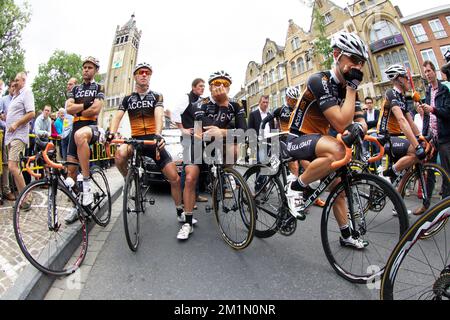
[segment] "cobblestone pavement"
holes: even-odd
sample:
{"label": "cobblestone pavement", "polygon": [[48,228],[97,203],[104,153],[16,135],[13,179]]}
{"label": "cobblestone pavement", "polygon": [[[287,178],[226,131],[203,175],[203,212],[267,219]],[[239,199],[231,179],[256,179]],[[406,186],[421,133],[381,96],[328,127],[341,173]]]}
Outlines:
{"label": "cobblestone pavement", "polygon": [[[13,212],[12,207],[15,203],[11,202],[5,202],[3,206],[0,207],[0,288],[0,298],[10,288],[14,285],[20,274],[29,263],[21,252],[16,240],[13,227]],[[106,171],[107,178],[112,189],[111,185],[123,182],[120,174],[115,167]],[[37,191],[36,194],[38,196],[33,196],[33,208],[45,208],[47,204],[41,203],[45,197],[45,189],[41,192]],[[39,250],[39,241],[35,241],[33,244],[33,248]],[[75,224],[67,229],[75,228],[78,226]],[[34,219],[32,219],[36,223],[40,222],[38,220]],[[66,226],[63,223],[63,228]]]}

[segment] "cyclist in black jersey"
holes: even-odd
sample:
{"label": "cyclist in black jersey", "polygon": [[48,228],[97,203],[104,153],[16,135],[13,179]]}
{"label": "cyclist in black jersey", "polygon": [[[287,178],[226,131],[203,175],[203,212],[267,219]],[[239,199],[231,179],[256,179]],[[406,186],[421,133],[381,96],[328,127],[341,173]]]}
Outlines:
{"label": "cyclist in black jersey", "polygon": [[[305,220],[305,214],[297,209],[298,204],[302,202],[302,192],[304,197],[308,197],[314,190],[308,185],[334,172],[330,164],[345,157],[345,148],[333,137],[328,135],[330,127],[343,134],[356,117],[358,121],[360,133],[362,137],[367,129],[362,113],[356,114],[357,90],[363,79],[362,69],[368,58],[368,49],[364,42],[355,34],[346,32],[340,32],[332,38],[333,55],[336,66],[330,71],[316,73],[308,79],[307,87],[291,118],[290,133],[288,140],[288,152],[294,159],[311,161],[310,165],[300,177],[288,187],[287,199],[291,214],[301,220]],[[341,245],[363,250],[368,244],[363,241],[352,237],[348,221],[345,199],[341,197],[336,200],[334,207],[334,214],[341,230]]]}
{"label": "cyclist in black jersey", "polygon": [[[68,162],[78,163],[79,161],[83,177],[83,193],[82,206],[89,206],[93,201],[93,195],[91,191],[90,170],[89,164],[91,151],[89,146],[98,141],[100,135],[97,124],[97,118],[103,108],[105,96],[103,87],[94,81],[94,77],[98,73],[100,66],[99,61],[93,57],[88,57],[83,62],[83,83],[74,87],[69,94],[66,104],[68,113],[74,116],[73,125],[73,129],[70,137],[67,158]],[[68,166],[68,175],[76,181],[77,170],[77,166]]]}
{"label": "cyclist in black jersey", "polygon": [[[415,164],[417,162],[426,158],[426,154],[424,149],[417,140],[421,133],[415,124],[411,114],[408,109],[405,93],[411,89],[406,69],[401,65],[396,64],[391,66],[385,71],[395,88],[387,90],[382,108],[378,128],[379,135],[388,133],[391,137],[392,145],[392,153],[394,157],[395,165],[390,169],[384,172],[384,175],[394,179],[399,173]],[[406,139],[397,137],[405,135]]]}
{"label": "cyclist in black jersey", "polygon": [[[193,217],[193,213],[196,203],[197,195],[196,191],[202,166],[202,154],[195,154],[194,141],[195,114],[202,99],[205,88],[205,81],[201,79],[195,79],[192,84],[192,91],[184,97],[180,108],[174,112],[172,119],[183,133],[184,159],[185,180],[183,194],[184,212],[179,213],[179,217],[183,215],[186,217],[186,223],[192,226],[196,224],[196,221]],[[181,240],[187,240],[190,234],[189,232],[183,232],[180,236]],[[186,225],[185,229],[188,229]]]}
{"label": "cyclist in black jersey", "polygon": [[[117,134],[120,123],[126,112],[128,112],[132,133],[132,138],[138,140],[159,140],[158,144],[144,147],[143,151],[145,155],[152,158],[171,185],[171,192],[177,211],[182,211],[182,204],[180,178],[175,164],[170,155],[165,148],[165,142],[161,135],[163,128],[164,111],[163,98],[162,94],[150,90],[150,80],[153,73],[152,67],[147,63],[140,63],[135,67],[133,72],[135,79],[135,92],[124,98],[122,103],[111,122],[110,131],[107,138],[110,142]],[[115,160],[117,167],[123,176],[126,177],[128,173],[128,161],[133,155],[133,147],[129,145],[123,145],[116,151]],[[157,156],[157,151],[159,154],[159,160]]]}

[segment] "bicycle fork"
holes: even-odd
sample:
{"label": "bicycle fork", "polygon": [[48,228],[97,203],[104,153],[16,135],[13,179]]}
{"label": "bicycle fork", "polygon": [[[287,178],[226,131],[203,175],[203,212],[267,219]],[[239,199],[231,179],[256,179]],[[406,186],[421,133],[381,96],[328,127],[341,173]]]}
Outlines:
{"label": "bicycle fork", "polygon": [[[364,214],[362,210],[363,206],[359,194],[359,192],[356,186],[352,188],[347,177],[344,177],[344,188],[347,199],[349,208],[348,208],[351,227],[352,232],[352,236],[357,237],[363,236],[367,230]],[[358,209],[355,212],[355,203]],[[360,221],[357,224],[357,218]]]}
{"label": "bicycle fork", "polygon": [[48,225],[49,231],[55,232],[59,232],[58,231],[61,225],[59,223],[58,214],[56,206],[56,201],[58,181],[58,178],[54,176],[51,176],[50,181],[50,185],[48,189],[48,200],[47,209]]}

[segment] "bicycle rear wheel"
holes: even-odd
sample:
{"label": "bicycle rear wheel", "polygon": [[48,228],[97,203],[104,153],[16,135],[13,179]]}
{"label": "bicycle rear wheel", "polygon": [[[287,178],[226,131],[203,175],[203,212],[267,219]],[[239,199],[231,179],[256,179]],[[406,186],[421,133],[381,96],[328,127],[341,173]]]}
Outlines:
{"label": "bicycle rear wheel", "polygon": [[129,247],[133,252],[137,252],[139,245],[140,223],[140,216],[142,208],[141,200],[140,199],[141,195],[140,190],[138,172],[135,170],[130,168],[127,176],[125,185],[124,189],[123,200],[123,214],[125,234],[127,242]]}
{"label": "bicycle rear wheel", "polygon": [[109,185],[104,172],[101,168],[97,166],[93,166],[91,169],[91,176],[94,199],[93,208],[94,208],[92,217],[96,223],[100,226],[105,227],[109,224],[111,217],[112,207],[112,203]]}
{"label": "bicycle rear wheel", "polygon": [[[401,198],[394,188],[383,179],[370,174],[355,174],[350,182],[350,195],[346,194],[344,181],[340,183],[330,194],[323,212],[321,227],[322,244],[327,258],[334,269],[339,275],[350,282],[362,284],[379,280],[389,256],[401,236],[408,229],[408,223],[406,209]],[[358,250],[342,246],[340,228],[333,211],[333,207],[338,197],[345,197],[346,210],[353,237],[361,238],[369,243],[368,247]],[[351,207],[356,225],[352,225],[350,217],[350,209]],[[397,216],[392,214],[395,209]],[[348,196],[352,197],[350,202]]]}
{"label": "bicycle rear wheel", "polygon": [[278,230],[278,222],[283,209],[284,204],[287,203],[282,185],[278,178],[264,174],[264,170],[268,167],[260,166],[253,166],[244,174],[244,178],[255,202],[256,214],[255,236],[259,238],[268,238],[274,236]]}
{"label": "bicycle rear wheel", "polygon": [[255,208],[253,199],[246,183],[242,176],[235,170],[231,168],[224,168],[221,179],[223,184],[221,189],[219,183],[219,179],[215,182],[213,192],[213,203],[215,215],[222,237],[227,244],[236,250],[242,250],[248,247],[251,243],[253,239],[255,230]]}
{"label": "bicycle rear wheel", "polygon": [[[386,270],[381,282],[380,298],[384,300],[450,300],[450,224],[446,222],[450,219],[450,198],[447,198],[433,207],[412,226],[394,249],[387,263]],[[431,229],[435,229],[425,240],[423,236]],[[436,230],[436,225],[442,225]]]}
{"label": "bicycle rear wheel", "polygon": [[[59,182],[55,192],[47,180],[42,180],[31,183],[23,190],[16,202],[13,220],[15,236],[22,252],[29,262],[39,270],[49,275],[62,276],[74,273],[80,266],[86,256],[88,243],[87,223],[85,219],[80,216],[81,228],[81,233],[77,232],[79,225],[67,226],[63,221],[64,215],[70,215],[73,210],[77,210],[75,203],[65,187]],[[70,259],[73,255],[77,258]],[[30,205],[29,209],[24,207]]]}

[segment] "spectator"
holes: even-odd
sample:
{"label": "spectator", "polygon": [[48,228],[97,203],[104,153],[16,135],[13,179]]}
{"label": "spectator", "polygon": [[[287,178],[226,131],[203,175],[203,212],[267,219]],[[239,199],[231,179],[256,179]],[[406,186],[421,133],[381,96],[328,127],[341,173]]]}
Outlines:
{"label": "spectator", "polygon": [[[67,152],[69,144],[70,136],[72,131],[73,125],[73,116],[67,113],[66,108],[67,108],[67,104],[66,102],[65,110],[65,114],[63,126],[63,131],[61,135],[61,155],[64,161],[68,160],[67,159]],[[72,91],[72,89],[76,86],[78,82],[76,78],[72,78],[68,81],[67,86],[67,91],[68,93]]]}
{"label": "spectator", "polygon": [[45,106],[41,115],[37,117],[35,121],[34,128],[34,133],[38,139],[39,138],[42,141],[48,141],[52,133],[51,130],[52,130],[51,119],[50,120],[51,106],[46,105],[48,106]]}
{"label": "spectator", "polygon": [[[57,118],[55,114],[51,114],[50,116],[51,124],[51,138],[55,140],[59,138],[59,135],[55,125],[56,118]],[[55,144],[57,144],[56,142]]]}
{"label": "spectator", "polygon": [[[251,113],[250,114],[248,122],[248,129],[252,129],[256,131],[257,134],[259,134],[260,128],[262,122],[269,114],[269,96],[265,95],[261,97],[259,104],[259,108]],[[272,119],[264,128],[265,135],[269,134],[273,130],[275,129],[275,123]],[[257,160],[259,164],[264,159],[268,157],[262,153],[262,150],[258,150]]]}
{"label": "spectator", "polygon": [[[8,107],[8,111],[6,121],[6,131],[5,144],[8,149],[8,165],[13,177],[18,190],[20,193],[25,187],[25,181],[19,168],[20,154],[25,152],[25,148],[29,143],[29,124],[35,115],[35,107],[34,96],[31,90],[25,87],[27,78],[25,71],[17,74],[15,79],[16,87],[16,94]],[[21,204],[20,208],[24,210],[29,210],[31,207],[31,197],[29,197]]]}
{"label": "spectator", "polygon": [[[438,80],[436,74],[436,69],[433,63],[429,61],[425,61],[423,65],[425,77],[430,84],[426,91],[426,102],[420,106],[424,111],[426,113],[433,113],[437,118],[438,128],[437,132],[438,136],[438,147],[441,164],[447,172],[450,172],[450,90]],[[443,197],[445,198],[450,195],[448,182],[445,181],[443,189]]]}
{"label": "spectator", "polygon": [[55,122],[55,127],[57,132],[59,136],[61,136],[63,132],[64,121],[65,115],[65,109],[60,109],[58,112],[56,121]]}
{"label": "spectator", "polygon": [[[370,97],[366,97],[365,102],[363,107],[364,113],[364,117],[367,124],[368,130],[376,130],[378,123],[380,115],[380,111],[374,108],[374,100]],[[373,154],[378,154],[380,150],[377,144],[365,141],[364,144],[367,150],[371,144],[372,148]],[[378,173],[381,173],[382,170],[381,165],[381,161],[374,163],[378,169]],[[372,133],[372,135],[376,137],[378,133]]]}
{"label": "spectator", "polygon": [[15,94],[15,81],[11,81],[9,84],[9,95],[4,97],[0,98],[0,125],[3,131],[2,146],[2,163],[3,168],[1,180],[2,186],[2,198],[11,201],[16,201],[15,197],[13,193],[10,189],[9,175],[8,162],[8,156],[7,149],[5,144],[6,124],[7,111],[10,104]]}

